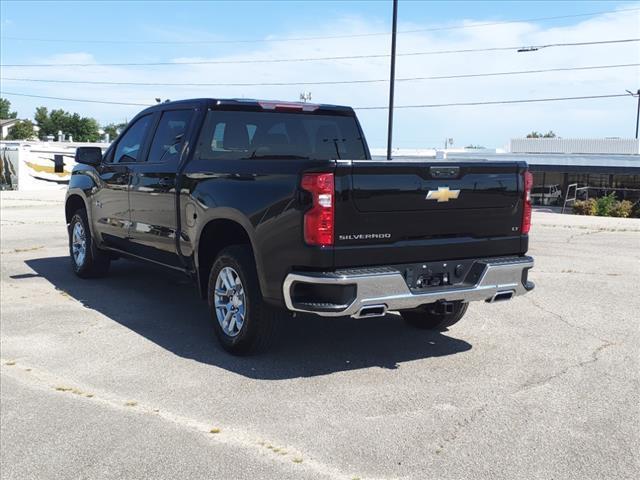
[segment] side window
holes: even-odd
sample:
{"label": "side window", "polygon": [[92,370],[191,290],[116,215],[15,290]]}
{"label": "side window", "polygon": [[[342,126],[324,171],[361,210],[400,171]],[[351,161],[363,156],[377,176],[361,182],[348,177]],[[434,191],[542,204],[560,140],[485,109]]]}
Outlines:
{"label": "side window", "polygon": [[152,141],[148,158],[150,162],[168,162],[175,161],[178,157],[190,122],[193,114],[193,110],[174,110],[163,113]]}
{"label": "side window", "polygon": [[123,137],[119,140],[115,150],[114,161],[116,163],[127,162],[134,162],[138,161],[145,138],[147,132],[151,123],[152,115],[147,115],[137,120],[126,132]]}

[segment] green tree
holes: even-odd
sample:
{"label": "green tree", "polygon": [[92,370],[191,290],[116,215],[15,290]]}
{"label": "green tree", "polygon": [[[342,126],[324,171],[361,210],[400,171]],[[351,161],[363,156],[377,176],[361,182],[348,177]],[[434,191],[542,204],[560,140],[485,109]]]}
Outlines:
{"label": "green tree", "polygon": [[89,142],[96,142],[100,138],[98,122],[94,118],[86,117],[82,117],[77,113],[72,114],[61,109],[54,109],[50,113],[46,107],[37,107],[34,118],[40,129],[40,137],[44,139],[49,135],[53,135],[55,139],[60,130],[66,135],[72,135],[74,141]]}
{"label": "green tree", "polygon": [[11,102],[7,99],[3,98],[0,98],[0,119],[12,119],[17,118],[17,112],[13,111],[12,113],[10,110],[11,106]]}
{"label": "green tree", "polygon": [[526,138],[555,138],[558,136],[551,130],[544,134],[536,131],[532,131],[531,133],[527,134]]}
{"label": "green tree", "polygon": [[23,140],[30,139],[35,137],[34,124],[29,120],[18,120],[9,131],[7,135],[7,140]]}
{"label": "green tree", "polygon": [[37,107],[35,112],[34,119],[37,125],[38,125],[42,128],[43,124],[48,120],[48,111],[46,107]]}
{"label": "green tree", "polygon": [[113,141],[118,135],[126,126],[126,123],[122,123],[114,124],[116,123],[112,123],[105,125],[103,128],[104,132],[109,135],[110,141]]}

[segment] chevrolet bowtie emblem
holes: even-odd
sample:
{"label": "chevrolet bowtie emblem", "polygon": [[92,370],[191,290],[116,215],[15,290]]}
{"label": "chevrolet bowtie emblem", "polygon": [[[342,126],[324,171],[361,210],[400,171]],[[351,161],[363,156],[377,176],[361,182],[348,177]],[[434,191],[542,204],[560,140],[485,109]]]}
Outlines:
{"label": "chevrolet bowtie emblem", "polygon": [[460,193],[460,190],[450,190],[449,187],[438,187],[438,190],[429,190],[426,199],[429,200],[437,200],[438,203],[443,202],[447,202],[451,199],[457,199]]}

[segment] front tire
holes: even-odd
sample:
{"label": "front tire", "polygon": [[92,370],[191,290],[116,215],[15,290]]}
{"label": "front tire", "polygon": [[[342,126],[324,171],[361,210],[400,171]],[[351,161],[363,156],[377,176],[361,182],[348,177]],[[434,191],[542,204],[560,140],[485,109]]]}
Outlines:
{"label": "front tire", "polygon": [[75,274],[82,278],[91,278],[104,276],[108,273],[110,262],[110,257],[108,253],[98,249],[93,242],[86,211],[85,209],[79,209],[74,214],[69,225],[69,248],[72,267]]}
{"label": "front tire", "polygon": [[422,329],[439,330],[443,330],[451,326],[461,320],[467,311],[468,303],[459,302],[455,302],[452,313],[447,313],[439,312],[437,308],[437,304],[432,304],[424,305],[416,309],[399,311],[401,315],[406,322],[412,326]]}
{"label": "front tire", "polygon": [[267,350],[272,342],[278,317],[278,311],[264,303],[259,285],[255,263],[251,250],[248,246],[238,245],[224,248],[216,259],[209,274],[208,291],[208,300],[211,319],[216,336],[225,350],[235,355],[247,355]]}

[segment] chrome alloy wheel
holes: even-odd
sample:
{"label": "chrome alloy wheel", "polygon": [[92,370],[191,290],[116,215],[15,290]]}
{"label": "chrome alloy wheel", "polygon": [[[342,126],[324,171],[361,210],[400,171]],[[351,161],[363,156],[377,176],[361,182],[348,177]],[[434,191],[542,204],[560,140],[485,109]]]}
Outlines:
{"label": "chrome alloy wheel", "polygon": [[86,234],[83,226],[81,222],[76,222],[73,227],[72,234],[72,252],[74,261],[77,267],[82,267],[85,261],[87,248],[87,243]]}
{"label": "chrome alloy wheel", "polygon": [[214,299],[214,303],[217,320],[225,334],[231,337],[237,336],[240,332],[244,323],[246,311],[245,306],[245,295],[243,286],[240,278],[237,272],[231,267],[224,267],[219,271],[215,284]]}

